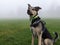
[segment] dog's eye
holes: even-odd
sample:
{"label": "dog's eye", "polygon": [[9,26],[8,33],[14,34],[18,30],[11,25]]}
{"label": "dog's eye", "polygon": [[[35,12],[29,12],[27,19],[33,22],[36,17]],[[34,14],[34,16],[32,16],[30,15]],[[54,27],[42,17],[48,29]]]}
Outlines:
{"label": "dog's eye", "polygon": [[31,9],[34,10],[36,9]]}

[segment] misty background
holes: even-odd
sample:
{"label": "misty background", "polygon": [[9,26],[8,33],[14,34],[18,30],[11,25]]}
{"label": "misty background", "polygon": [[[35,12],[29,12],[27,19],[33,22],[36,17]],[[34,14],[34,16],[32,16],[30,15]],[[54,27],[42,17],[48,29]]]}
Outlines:
{"label": "misty background", "polygon": [[29,17],[26,12],[27,12],[27,8],[28,8],[27,4],[31,4],[33,6],[38,6],[42,8],[39,12],[39,16],[42,18],[60,18],[60,0],[0,0],[0,19],[13,19],[13,18],[17,19],[15,18],[20,19],[25,19],[29,18]]}

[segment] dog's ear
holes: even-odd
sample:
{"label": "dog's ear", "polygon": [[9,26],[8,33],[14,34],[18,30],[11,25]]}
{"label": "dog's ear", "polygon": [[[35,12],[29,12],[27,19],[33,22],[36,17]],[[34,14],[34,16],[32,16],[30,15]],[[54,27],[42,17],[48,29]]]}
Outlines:
{"label": "dog's ear", "polygon": [[28,4],[28,8],[32,7],[30,6],[32,5]]}
{"label": "dog's ear", "polygon": [[29,3],[28,5],[28,9],[32,8],[32,7]]}
{"label": "dog's ear", "polygon": [[30,3],[29,5],[28,3],[28,7],[31,7]]}
{"label": "dog's ear", "polygon": [[36,11],[40,11],[38,10],[43,8],[39,7],[34,7]]}

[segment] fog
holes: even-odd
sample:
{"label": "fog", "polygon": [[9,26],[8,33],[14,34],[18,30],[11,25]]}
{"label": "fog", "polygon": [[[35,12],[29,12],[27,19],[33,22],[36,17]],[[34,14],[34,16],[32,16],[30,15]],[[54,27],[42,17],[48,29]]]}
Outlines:
{"label": "fog", "polygon": [[31,4],[33,6],[40,6],[42,8],[39,12],[39,16],[42,18],[60,18],[60,0],[0,0],[0,19],[10,19],[17,18],[22,19],[20,18],[25,19],[29,18],[29,17],[26,12],[27,10],[27,6],[28,8],[27,4]]}

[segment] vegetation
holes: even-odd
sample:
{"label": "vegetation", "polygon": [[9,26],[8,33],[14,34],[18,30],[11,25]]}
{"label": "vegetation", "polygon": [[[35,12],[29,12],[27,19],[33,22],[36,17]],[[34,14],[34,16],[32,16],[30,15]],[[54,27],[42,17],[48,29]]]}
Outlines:
{"label": "vegetation", "polygon": [[[28,20],[0,20],[0,45],[31,45],[31,34],[29,25],[30,25]],[[44,21],[46,22],[46,26],[50,32],[53,37],[56,36],[52,33],[55,31],[59,33],[60,36],[60,20],[58,19],[45,19]],[[60,45],[60,39],[56,41],[58,42],[55,43],[55,45]],[[37,39],[35,42],[35,45],[37,45]]]}

